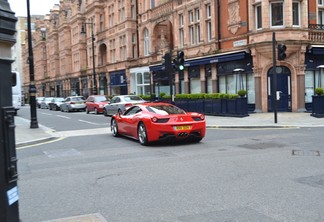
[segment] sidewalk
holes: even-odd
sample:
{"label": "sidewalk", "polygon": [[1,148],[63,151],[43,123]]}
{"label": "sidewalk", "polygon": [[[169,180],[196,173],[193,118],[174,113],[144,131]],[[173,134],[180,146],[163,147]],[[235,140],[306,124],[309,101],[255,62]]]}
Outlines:
{"label": "sidewalk", "polygon": [[[241,118],[233,117],[211,116],[206,116],[207,128],[278,128],[301,127],[324,127],[324,118],[317,118],[310,116],[310,113],[290,113],[277,113],[277,123],[275,123],[274,113],[253,113],[246,117]],[[30,120],[25,119],[17,116],[15,118],[15,126],[16,124],[15,133],[16,143],[17,147],[21,147],[34,144],[36,143],[49,141],[57,138],[54,131],[46,127],[39,124],[39,128],[33,129],[30,128]]]}

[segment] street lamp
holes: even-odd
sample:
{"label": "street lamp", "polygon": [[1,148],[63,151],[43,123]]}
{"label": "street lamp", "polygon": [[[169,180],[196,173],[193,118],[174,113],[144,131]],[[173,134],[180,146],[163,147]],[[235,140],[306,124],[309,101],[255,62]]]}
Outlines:
{"label": "street lamp", "polygon": [[95,38],[94,35],[93,29],[94,23],[92,22],[83,22],[82,25],[81,34],[86,34],[86,28],[85,30],[86,25],[90,25],[91,31],[92,48],[92,55],[93,71],[93,94],[96,95],[97,95],[97,83],[96,79],[95,62],[94,45]]}
{"label": "street lamp", "polygon": [[27,15],[28,35],[28,52],[29,57],[28,57],[30,76],[30,82],[29,89],[30,103],[31,119],[30,128],[39,128],[38,125],[36,107],[36,93],[37,91],[35,86],[34,69],[34,65],[32,44],[31,25],[30,9],[30,5],[29,0],[27,0]]}

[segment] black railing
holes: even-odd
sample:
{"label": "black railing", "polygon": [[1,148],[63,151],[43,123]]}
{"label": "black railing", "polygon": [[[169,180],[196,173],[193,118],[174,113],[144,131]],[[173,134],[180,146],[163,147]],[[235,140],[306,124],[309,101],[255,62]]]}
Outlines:
{"label": "black railing", "polygon": [[320,30],[324,30],[324,24],[309,24],[308,27],[309,29]]}

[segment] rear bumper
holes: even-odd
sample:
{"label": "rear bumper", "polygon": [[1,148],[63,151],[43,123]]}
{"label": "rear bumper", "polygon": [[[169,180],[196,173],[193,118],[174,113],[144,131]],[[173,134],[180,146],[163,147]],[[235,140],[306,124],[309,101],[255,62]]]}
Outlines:
{"label": "rear bumper", "polygon": [[152,123],[151,128],[148,129],[148,140],[149,142],[158,141],[179,140],[188,140],[201,138],[205,137],[206,131],[206,123],[205,121],[203,122],[195,122],[194,124],[190,123],[181,125],[190,125],[193,127],[189,130],[175,130],[172,125],[160,124],[156,124]]}

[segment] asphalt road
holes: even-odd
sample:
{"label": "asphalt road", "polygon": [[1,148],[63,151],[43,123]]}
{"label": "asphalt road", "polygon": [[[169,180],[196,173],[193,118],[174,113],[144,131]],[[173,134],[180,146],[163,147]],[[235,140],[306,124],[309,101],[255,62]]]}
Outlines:
{"label": "asphalt road", "polygon": [[[223,221],[258,221],[324,221],[324,163],[323,128],[277,129],[234,129],[208,129],[206,138],[197,144],[157,144],[146,147],[131,139],[112,137],[105,122],[110,119],[101,115],[86,114],[82,112],[76,113],[64,113],[45,110],[38,110],[39,123],[61,132],[82,129],[101,129],[108,132],[95,135],[71,135],[62,140],[17,150],[19,175],[20,209],[20,216],[23,222],[36,222],[89,214],[99,214],[108,221],[128,222],[171,221],[192,222]],[[22,110],[19,115],[28,117],[27,113]]]}

